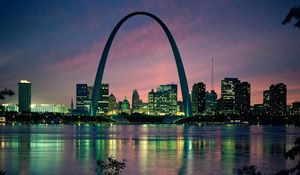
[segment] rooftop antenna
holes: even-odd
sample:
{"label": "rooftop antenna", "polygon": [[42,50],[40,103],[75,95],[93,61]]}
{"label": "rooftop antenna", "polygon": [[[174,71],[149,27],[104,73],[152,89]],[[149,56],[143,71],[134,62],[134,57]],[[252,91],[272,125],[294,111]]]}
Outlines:
{"label": "rooftop antenna", "polygon": [[213,62],[214,64],[213,60],[213,56],[211,62],[211,91],[214,91],[214,67]]}

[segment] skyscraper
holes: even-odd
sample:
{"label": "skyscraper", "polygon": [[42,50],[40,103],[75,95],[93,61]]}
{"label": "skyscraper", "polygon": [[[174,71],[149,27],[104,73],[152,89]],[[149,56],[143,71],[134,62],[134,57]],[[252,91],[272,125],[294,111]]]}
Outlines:
{"label": "skyscraper", "polygon": [[274,84],[270,86],[269,90],[270,94],[270,105],[273,112],[277,113],[281,113],[281,114],[286,112],[287,100],[287,86],[285,84],[281,83],[275,85]]}
{"label": "skyscraper", "polygon": [[108,113],[109,101],[109,84],[101,84],[100,89],[100,97],[98,103],[98,107],[97,114],[104,114]]}
{"label": "skyscraper", "polygon": [[222,111],[228,113],[234,113],[236,112],[237,102],[237,87],[239,86],[240,82],[240,80],[236,78],[225,78],[225,79],[221,81],[221,98],[219,101],[218,108]]}
{"label": "skyscraper", "polygon": [[139,109],[141,100],[140,101],[139,95],[137,90],[135,90],[137,89],[133,90],[132,99],[132,112],[137,112],[135,111]]}
{"label": "skyscraper", "polygon": [[149,112],[150,114],[159,115],[176,115],[177,111],[177,85],[175,84],[169,84],[165,85],[162,85],[158,86],[157,91],[158,92],[154,92],[153,88],[148,94],[148,104]]}
{"label": "skyscraper", "polygon": [[148,93],[148,106],[149,114],[156,114],[157,110],[156,95],[156,94],[153,89]]}
{"label": "skyscraper", "polygon": [[217,93],[213,90],[209,93],[207,90],[205,97],[205,111],[209,113],[217,110]]}
{"label": "skyscraper", "polygon": [[30,112],[31,98],[31,83],[29,81],[25,80],[21,80],[18,84],[18,100],[19,108],[19,112]]}
{"label": "skyscraper", "polygon": [[86,115],[88,113],[88,109],[85,108],[85,104],[89,101],[88,94],[88,88],[87,84],[76,84],[76,113],[80,115]]}
{"label": "skyscraper", "polygon": [[265,90],[264,92],[263,90],[263,102],[264,106],[270,106],[270,91],[269,90]]}
{"label": "skyscraper", "polygon": [[177,85],[175,84],[168,84],[166,85],[160,85],[157,89],[158,97],[157,101],[158,105],[158,108],[160,112],[165,114],[176,115],[177,109]]}
{"label": "skyscraper", "polygon": [[246,82],[243,82],[239,84],[237,88],[237,112],[239,112],[239,114],[249,114],[250,110],[251,94],[250,96],[251,88],[250,83]]}
{"label": "skyscraper", "polygon": [[205,101],[206,89],[206,85],[204,83],[200,82],[199,83],[195,83],[193,86],[192,93],[192,108],[193,114],[197,114],[202,113],[205,111]]}
{"label": "skyscraper", "polygon": [[113,114],[117,112],[117,106],[116,97],[112,94],[110,94],[109,99],[109,103],[108,112],[111,114]]}

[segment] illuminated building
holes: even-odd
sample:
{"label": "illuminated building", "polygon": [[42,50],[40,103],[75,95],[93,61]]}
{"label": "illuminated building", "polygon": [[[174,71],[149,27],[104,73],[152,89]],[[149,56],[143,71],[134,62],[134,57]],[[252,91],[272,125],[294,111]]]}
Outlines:
{"label": "illuminated building", "polygon": [[149,114],[152,115],[176,115],[177,111],[177,85],[175,84],[169,84],[165,85],[162,85],[158,86],[157,91],[158,92],[154,92],[153,88],[148,94],[148,104]]}
{"label": "illuminated building", "polygon": [[280,113],[282,114],[286,112],[287,102],[287,88],[285,84],[281,83],[275,85],[274,84],[270,86],[269,90],[270,94],[270,104],[272,111],[272,112],[276,113]]}
{"label": "illuminated building", "polygon": [[221,98],[219,101],[218,105],[218,109],[223,113],[234,113],[236,112],[237,96],[237,87],[240,83],[240,80],[236,78],[225,78],[225,79],[221,81]]}
{"label": "illuminated building", "polygon": [[59,113],[66,114],[68,111],[67,107],[65,105],[55,104],[31,104],[30,107],[31,108],[31,112],[46,113]]}
{"label": "illuminated building", "polygon": [[112,94],[111,93],[109,97],[109,101],[108,105],[109,105],[108,109],[108,113],[111,115],[118,113],[117,112],[118,107],[117,109],[116,97]]}
{"label": "illuminated building", "polygon": [[210,113],[217,110],[217,95],[215,91],[213,90],[210,92],[207,91],[205,97],[205,111],[208,113]]}
{"label": "illuminated building", "polygon": [[148,106],[149,114],[155,114],[157,111],[157,104],[155,100],[156,100],[156,94],[153,89],[148,93]]}
{"label": "illuminated building", "polygon": [[300,102],[293,102],[292,105],[292,112],[296,115],[300,115]]}
{"label": "illuminated building", "polygon": [[177,104],[177,111],[176,115],[180,116],[184,116],[183,106],[183,102],[182,101],[178,101]]}
{"label": "illuminated building", "polygon": [[128,100],[126,99],[126,95],[122,103],[121,104],[121,111],[124,113],[130,113],[130,104]]}
{"label": "illuminated building", "polygon": [[132,111],[133,113],[137,111],[140,107],[140,103],[141,101],[139,97],[138,91],[135,89],[134,91],[133,89],[132,100]]}
{"label": "illuminated building", "polygon": [[18,98],[19,112],[30,112],[31,96],[31,83],[29,81],[25,80],[21,80],[18,84]]}
{"label": "illuminated building", "polygon": [[263,104],[266,106],[270,106],[270,91],[269,90],[265,90],[264,92],[263,90]]}
{"label": "illuminated building", "polygon": [[251,90],[250,83],[246,82],[243,82],[239,84],[237,88],[237,108],[236,108],[240,115],[241,114],[249,114],[250,110],[250,94]]}
{"label": "illuminated building", "polygon": [[204,83],[200,82],[199,83],[195,83],[193,86],[192,93],[192,110],[194,115],[197,114],[203,113],[205,110],[205,95],[206,87]]}
{"label": "illuminated building", "polygon": [[109,109],[109,85],[107,84],[101,84],[100,89],[100,97],[98,103],[98,107],[97,114],[104,114],[108,113]]}
{"label": "illuminated building", "polygon": [[4,111],[13,112],[18,112],[19,110],[19,108],[17,104],[2,104],[3,108],[4,106]]}
{"label": "illuminated building", "polygon": [[88,101],[89,103],[88,92],[88,88],[87,84],[76,84],[76,114],[83,115],[89,114],[88,113],[89,109],[87,107]]}

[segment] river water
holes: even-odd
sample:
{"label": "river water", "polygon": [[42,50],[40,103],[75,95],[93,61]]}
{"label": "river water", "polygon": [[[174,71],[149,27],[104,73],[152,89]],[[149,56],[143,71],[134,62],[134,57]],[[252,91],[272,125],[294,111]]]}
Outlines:
{"label": "river water", "polygon": [[279,126],[209,126],[187,125],[150,124],[146,125],[8,125],[0,126],[0,169],[4,170],[7,175],[16,174],[28,174],[32,175],[49,174],[95,174],[96,162],[97,159],[105,159],[109,156],[113,156],[120,160],[126,159],[126,167],[122,174],[210,174],[234,174],[234,169],[247,165],[254,164],[258,166],[258,169],[268,174],[273,173],[282,169],[291,167],[295,165],[297,161],[285,160],[283,156],[284,152],[291,148],[296,138],[300,136],[300,128]]}

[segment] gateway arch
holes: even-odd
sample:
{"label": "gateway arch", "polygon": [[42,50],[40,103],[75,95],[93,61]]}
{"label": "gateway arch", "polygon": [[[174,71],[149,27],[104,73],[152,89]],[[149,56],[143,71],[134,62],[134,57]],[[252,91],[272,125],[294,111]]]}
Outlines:
{"label": "gateway arch", "polygon": [[182,95],[183,101],[183,107],[186,118],[192,116],[192,111],[188,85],[183,65],[180,54],[174,39],[166,25],[162,22],[159,18],[152,14],[147,12],[135,12],[129,14],[119,21],[117,25],[115,26],[108,39],[105,46],[101,57],[100,62],[98,67],[93,89],[92,96],[91,112],[91,116],[96,116],[96,112],[98,107],[98,101],[100,97],[100,87],[102,82],[103,74],[107,58],[111,45],[116,34],[119,29],[124,22],[133,16],[142,15],[150,17],[156,21],[161,26],[165,33],[168,39],[172,49],[176,64],[179,77]]}

